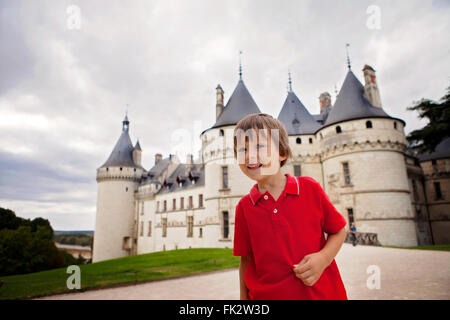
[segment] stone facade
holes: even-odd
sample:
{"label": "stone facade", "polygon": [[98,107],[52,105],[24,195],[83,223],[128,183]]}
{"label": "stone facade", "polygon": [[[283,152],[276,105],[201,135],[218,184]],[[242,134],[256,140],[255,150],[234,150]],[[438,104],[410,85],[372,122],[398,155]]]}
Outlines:
{"label": "stone facade", "polygon": [[[328,124],[323,122],[320,129],[310,134],[289,135],[289,141],[293,156],[280,171],[293,175],[310,176],[320,183],[335,206],[348,222],[346,229],[352,221],[360,233],[376,233],[380,245],[399,246],[450,243],[450,159],[429,160],[421,163],[406,148],[403,120],[386,116],[367,116]],[[155,156],[155,168],[167,160],[167,164],[162,171],[146,171],[140,167],[102,167],[97,170],[98,192],[97,211],[93,258],[94,262],[128,255],[175,249],[207,247],[232,248],[233,244],[235,209],[239,200],[248,193],[254,182],[242,173],[234,157],[233,142],[234,124],[217,126],[204,131],[200,137],[202,145],[195,168],[200,168],[203,179],[201,183],[192,177],[194,172],[192,164],[186,164],[185,178],[175,170],[181,165],[176,155],[163,159],[160,153]],[[365,76],[370,83],[363,89],[375,99],[376,108],[381,110],[381,103],[372,67],[365,66]],[[216,119],[224,113],[222,88],[217,86]],[[332,110],[329,94],[321,94],[322,113]],[[173,183],[190,186],[167,192]],[[141,150],[139,145],[139,152],[134,149],[133,157],[141,164]],[[440,182],[440,190],[436,191],[436,182]]]}

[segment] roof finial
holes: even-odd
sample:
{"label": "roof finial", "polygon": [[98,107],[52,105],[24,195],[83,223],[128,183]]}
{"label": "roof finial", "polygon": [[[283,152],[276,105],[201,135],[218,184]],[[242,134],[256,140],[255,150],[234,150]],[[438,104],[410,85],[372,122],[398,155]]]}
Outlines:
{"label": "roof finial", "polygon": [[123,125],[123,131],[129,132],[128,131],[129,127],[129,121],[127,115],[128,110],[128,106],[127,104],[126,114],[124,120],[122,121]]}
{"label": "roof finial", "polygon": [[241,58],[242,50],[240,50],[239,53],[239,75],[241,81],[242,79],[242,69]]}
{"label": "roof finial", "polygon": [[289,87],[288,88],[288,92],[292,92],[292,82],[290,70],[288,70],[288,83]]}
{"label": "roof finial", "polygon": [[348,47],[351,45],[348,43],[346,43],[347,58],[348,68],[350,72],[351,70],[351,65],[350,61]]}

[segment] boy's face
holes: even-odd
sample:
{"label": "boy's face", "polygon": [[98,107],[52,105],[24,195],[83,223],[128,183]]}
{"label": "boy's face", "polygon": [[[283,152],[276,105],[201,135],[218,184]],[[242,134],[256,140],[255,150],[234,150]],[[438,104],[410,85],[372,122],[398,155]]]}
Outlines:
{"label": "boy's face", "polygon": [[255,129],[250,131],[250,134],[245,136],[245,146],[244,148],[243,138],[238,136],[237,153],[237,159],[241,171],[251,179],[257,181],[264,180],[268,176],[276,174],[280,168],[280,162],[286,158],[286,156],[279,156],[279,147],[278,130],[275,129],[271,130],[259,130]]}

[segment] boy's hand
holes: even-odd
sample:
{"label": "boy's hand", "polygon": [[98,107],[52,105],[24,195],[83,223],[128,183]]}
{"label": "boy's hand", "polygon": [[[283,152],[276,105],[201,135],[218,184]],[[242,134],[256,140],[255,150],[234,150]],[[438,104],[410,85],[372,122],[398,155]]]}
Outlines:
{"label": "boy's hand", "polygon": [[324,253],[320,252],[316,252],[305,256],[298,264],[294,265],[294,271],[297,277],[302,280],[305,285],[309,286],[313,286],[317,281],[320,277],[326,267],[330,264],[327,257]]}

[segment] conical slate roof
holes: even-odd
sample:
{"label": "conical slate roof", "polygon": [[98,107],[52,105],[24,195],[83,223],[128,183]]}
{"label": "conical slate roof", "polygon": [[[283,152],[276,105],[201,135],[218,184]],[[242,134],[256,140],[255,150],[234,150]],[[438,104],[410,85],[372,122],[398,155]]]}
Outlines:
{"label": "conical slate roof", "polygon": [[227,103],[219,117],[216,122],[211,128],[213,128],[228,125],[234,125],[247,115],[255,113],[262,113],[251,96],[242,79],[240,79],[236,87]]}
{"label": "conical slate roof", "polygon": [[[135,163],[132,156],[132,152],[134,148],[128,132],[128,128],[124,126],[121,134],[112,152],[107,160],[101,167],[117,166],[130,167],[136,167],[141,168],[143,167]],[[128,122],[127,117],[122,123]]]}
{"label": "conical slate roof", "polygon": [[447,137],[436,146],[435,151],[431,153],[427,152],[418,155],[418,159],[422,162],[423,161],[435,160],[439,159],[450,158],[450,137]]}
{"label": "conical slate roof", "polygon": [[139,150],[143,151],[142,150],[140,146],[139,140],[138,139],[134,148],[138,150]]}
{"label": "conical slate roof", "polygon": [[371,117],[391,118],[382,108],[373,107],[365,97],[364,94],[364,88],[360,81],[356,77],[351,70],[349,70],[333,107],[332,107],[324,124],[325,126],[347,120]]}
{"label": "conical slate roof", "polygon": [[310,134],[314,134],[321,126],[308,111],[293,91],[289,91],[278,118],[284,125],[287,131],[288,135]]}

